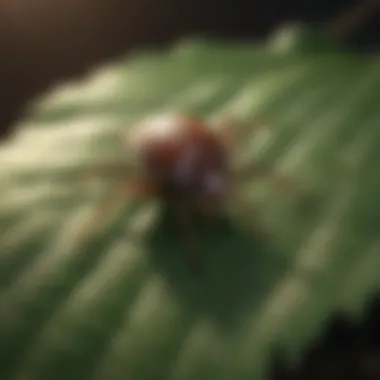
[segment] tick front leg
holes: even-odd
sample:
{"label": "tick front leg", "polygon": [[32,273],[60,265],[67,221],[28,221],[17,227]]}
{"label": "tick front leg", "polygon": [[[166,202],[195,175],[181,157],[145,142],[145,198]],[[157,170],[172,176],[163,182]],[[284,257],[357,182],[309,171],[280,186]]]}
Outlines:
{"label": "tick front leg", "polygon": [[100,204],[87,225],[83,229],[78,239],[82,242],[89,236],[96,231],[99,226],[100,222],[102,222],[111,209],[124,199],[127,198],[132,198],[143,199],[154,195],[156,191],[155,187],[150,182],[142,180],[131,181],[125,182],[113,188],[106,196]]}
{"label": "tick front leg", "polygon": [[257,162],[252,162],[235,171],[234,175],[234,179],[235,183],[241,183],[245,181],[251,180],[258,177],[266,177],[270,179],[274,184],[278,190],[284,193],[294,195],[298,197],[302,197],[306,195],[305,191],[297,185],[290,179],[276,172],[270,167],[262,163],[255,161]]}

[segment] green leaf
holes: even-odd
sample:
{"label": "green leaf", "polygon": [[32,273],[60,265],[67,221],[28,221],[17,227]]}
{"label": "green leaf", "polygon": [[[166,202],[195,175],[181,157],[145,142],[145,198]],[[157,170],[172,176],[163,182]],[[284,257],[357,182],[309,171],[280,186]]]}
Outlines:
{"label": "green leaf", "polygon": [[[377,59],[335,53],[302,54],[304,50],[280,55],[265,46],[233,45],[194,40],[188,41],[165,53],[146,53],[127,61],[103,68],[82,81],[64,85],[38,102],[28,120],[24,121],[13,138],[2,145],[0,152],[1,195],[0,200],[0,342],[1,378],[18,380],[117,379],[229,380],[262,379],[269,367],[270,352],[283,348],[290,362],[296,363],[304,347],[323,330],[327,315],[339,308],[358,314],[367,297],[380,288],[380,213],[379,192],[380,138],[378,101],[380,94],[380,68]],[[304,209],[279,192],[267,181],[253,181],[242,189],[247,213],[231,206],[228,219],[202,233],[205,274],[201,279],[188,271],[180,243],[154,201],[140,204],[128,199],[101,221],[101,229],[83,246],[79,245],[78,234],[91,217],[104,193],[117,183],[110,175],[86,181],[85,172],[103,162],[128,160],[117,135],[147,115],[170,111],[196,113],[213,123],[230,114],[240,121],[239,129],[248,128],[257,118],[270,121],[270,128],[245,141],[240,151],[245,160],[259,159],[272,164],[274,169],[305,186],[316,195],[313,207]],[[271,238],[261,242],[249,227],[252,213],[272,232]]]}
{"label": "green leaf", "polygon": [[322,29],[316,29],[308,25],[291,23],[285,25],[274,33],[269,40],[269,47],[274,51],[280,53],[280,52],[288,54],[291,53],[308,53],[317,54],[336,53],[347,54],[342,47],[336,42]]}

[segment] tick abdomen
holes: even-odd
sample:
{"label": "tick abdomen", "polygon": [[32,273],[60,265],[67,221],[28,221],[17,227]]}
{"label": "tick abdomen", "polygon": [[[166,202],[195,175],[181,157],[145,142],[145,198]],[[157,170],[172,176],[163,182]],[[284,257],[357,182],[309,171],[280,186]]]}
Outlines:
{"label": "tick abdomen", "polygon": [[199,197],[208,196],[224,192],[227,186],[226,179],[227,170],[224,166],[226,161],[226,154],[224,146],[217,136],[206,126],[198,120],[178,115],[166,115],[148,119],[139,125],[136,132],[131,141],[132,148],[137,154],[149,178],[154,180],[177,192],[185,193],[189,196]]}

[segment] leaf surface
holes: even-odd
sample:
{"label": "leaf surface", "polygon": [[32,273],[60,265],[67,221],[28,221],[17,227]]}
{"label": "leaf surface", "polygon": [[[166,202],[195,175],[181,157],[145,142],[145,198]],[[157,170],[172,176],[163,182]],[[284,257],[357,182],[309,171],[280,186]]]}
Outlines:
{"label": "leaf surface", "polygon": [[[101,69],[80,82],[64,85],[39,101],[29,119],[24,121],[12,139],[0,147],[0,283],[0,355],[2,378],[20,380],[108,379],[239,380],[264,378],[272,350],[283,347],[290,361],[297,361],[304,347],[321,332],[329,315],[339,307],[357,313],[369,295],[380,288],[380,202],[380,131],[379,127],[380,65],[377,57],[359,57],[332,49],[317,48],[312,55],[314,38],[301,42],[311,50],[292,48],[279,54],[271,45],[231,45],[199,40],[186,41],[166,53],[148,53]],[[244,160],[259,159],[271,164],[275,170],[311,190],[317,196],[311,208],[303,208],[277,190],[266,180],[252,181],[241,189],[247,212],[231,207],[228,220],[202,234],[206,274],[198,279],[188,271],[179,240],[164,220],[154,201],[139,204],[127,198],[100,223],[101,229],[82,247],[78,241],[78,233],[93,214],[102,197],[118,181],[108,175],[89,181],[84,179],[86,170],[103,162],[128,160],[128,155],[117,136],[146,115],[170,111],[195,113],[214,123],[231,114],[241,122],[237,127],[248,131],[257,119],[269,120],[270,128],[246,139],[238,152]],[[271,239],[261,242],[249,227],[252,214],[271,230]]]}

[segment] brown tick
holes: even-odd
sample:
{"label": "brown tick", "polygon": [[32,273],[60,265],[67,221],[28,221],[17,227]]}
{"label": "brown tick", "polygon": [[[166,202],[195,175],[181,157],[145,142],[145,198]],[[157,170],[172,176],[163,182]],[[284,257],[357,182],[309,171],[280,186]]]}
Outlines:
{"label": "brown tick", "polygon": [[[291,183],[271,170],[256,162],[237,169],[232,169],[230,159],[231,151],[236,142],[236,134],[238,130],[232,131],[233,123],[228,123],[215,130],[198,118],[184,115],[163,115],[143,120],[132,132],[123,136],[124,142],[128,150],[134,152],[137,159],[138,168],[131,177],[130,170],[124,165],[119,165],[119,169],[125,168],[124,175],[128,181],[108,197],[105,201],[94,221],[101,219],[101,214],[109,208],[111,202],[119,199],[118,195],[142,197],[156,197],[164,202],[171,209],[178,224],[183,233],[189,260],[192,265],[200,265],[201,250],[198,246],[197,236],[193,228],[192,217],[194,212],[199,213],[209,219],[216,217],[226,201],[230,198],[236,196],[235,189],[238,184],[255,176],[268,175],[284,190],[297,190]],[[110,165],[108,169],[116,168],[116,165]],[[252,134],[254,130],[250,128],[248,133]],[[238,136],[242,139],[248,136]]]}

